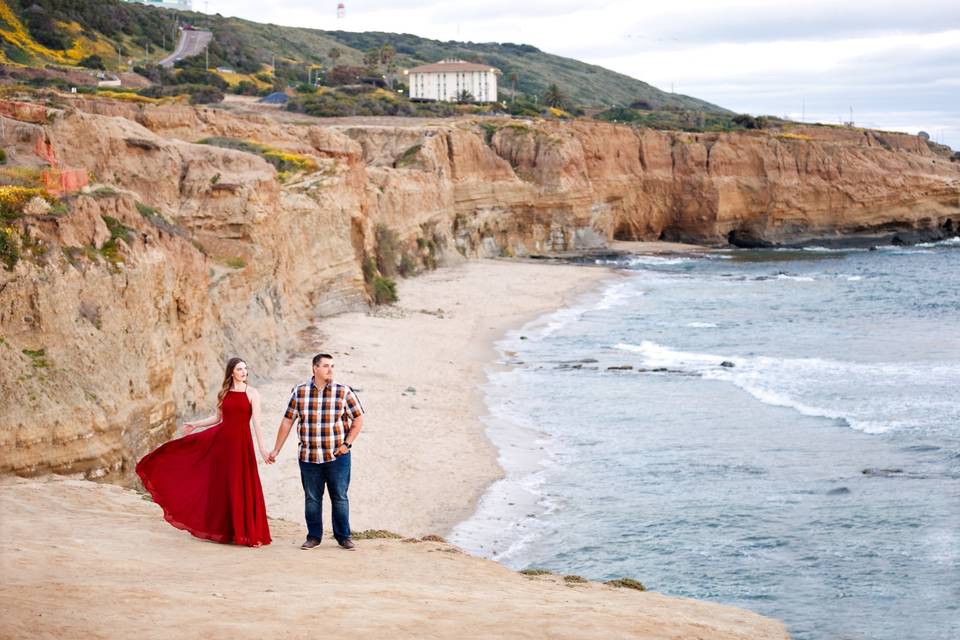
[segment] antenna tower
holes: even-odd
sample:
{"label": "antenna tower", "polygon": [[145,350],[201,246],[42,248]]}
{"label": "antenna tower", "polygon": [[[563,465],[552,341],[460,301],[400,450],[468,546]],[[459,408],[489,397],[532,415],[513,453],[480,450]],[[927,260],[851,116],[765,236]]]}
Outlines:
{"label": "antenna tower", "polygon": [[341,1],[341,2],[338,3],[337,8],[337,18],[340,19],[345,18],[345,3]]}

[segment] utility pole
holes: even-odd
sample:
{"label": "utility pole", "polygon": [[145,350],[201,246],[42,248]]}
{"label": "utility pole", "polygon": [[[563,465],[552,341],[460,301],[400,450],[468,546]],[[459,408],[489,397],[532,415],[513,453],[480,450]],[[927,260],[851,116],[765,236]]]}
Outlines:
{"label": "utility pole", "polygon": [[123,70],[122,69],[121,51],[119,45],[117,45],[118,67],[118,73]]}
{"label": "utility pole", "polygon": [[273,77],[276,77],[275,54],[272,54],[271,70]]}
{"label": "utility pole", "polygon": [[205,69],[209,70],[209,56],[208,45],[205,45]]}
{"label": "utility pole", "polygon": [[803,99],[802,102],[802,109],[801,122],[805,124],[805,99]]}

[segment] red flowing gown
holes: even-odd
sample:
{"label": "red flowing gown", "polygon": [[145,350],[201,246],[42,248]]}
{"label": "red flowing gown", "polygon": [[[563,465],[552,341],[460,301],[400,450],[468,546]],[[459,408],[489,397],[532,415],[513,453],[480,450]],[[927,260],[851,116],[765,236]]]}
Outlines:
{"label": "red flowing gown", "polygon": [[271,542],[262,489],[249,426],[252,408],[246,392],[232,390],[225,397],[221,407],[222,422],[212,427],[166,443],[142,458],[136,466],[136,472],[156,503],[162,507],[165,519],[173,526],[187,531],[199,538],[224,543],[252,546],[266,545]]}

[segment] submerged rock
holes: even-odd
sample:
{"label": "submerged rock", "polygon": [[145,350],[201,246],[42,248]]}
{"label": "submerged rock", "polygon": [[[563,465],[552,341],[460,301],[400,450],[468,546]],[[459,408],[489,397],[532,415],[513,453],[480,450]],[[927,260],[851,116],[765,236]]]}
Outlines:
{"label": "submerged rock", "polygon": [[884,477],[893,477],[903,475],[904,471],[898,468],[867,468],[862,470],[862,474],[867,476]]}

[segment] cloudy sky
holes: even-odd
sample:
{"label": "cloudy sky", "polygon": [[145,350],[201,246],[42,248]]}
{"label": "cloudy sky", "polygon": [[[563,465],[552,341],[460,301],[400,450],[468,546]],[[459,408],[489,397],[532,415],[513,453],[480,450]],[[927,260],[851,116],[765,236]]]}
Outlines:
{"label": "cloudy sky", "polygon": [[960,0],[670,0],[657,2],[608,0],[487,0],[483,2],[457,2],[441,0],[345,0],[346,19],[336,19],[336,0],[194,0],[194,10],[232,15],[260,22],[327,29],[404,32],[435,39],[527,43],[551,53],[571,57],[621,72],[662,88],[698,97],[739,112],[786,116],[799,120],[835,123],[852,119],[859,125],[914,133],[924,129],[935,139],[960,150]]}

